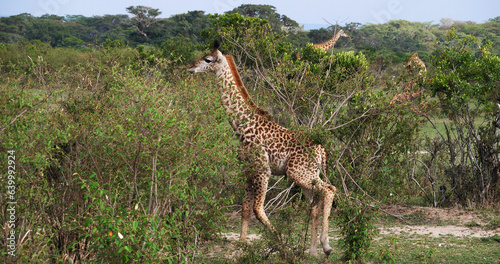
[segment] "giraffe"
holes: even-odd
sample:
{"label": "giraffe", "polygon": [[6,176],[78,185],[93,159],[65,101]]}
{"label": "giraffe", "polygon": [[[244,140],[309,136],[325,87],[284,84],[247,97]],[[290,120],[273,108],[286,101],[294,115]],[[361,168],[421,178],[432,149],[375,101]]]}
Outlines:
{"label": "giraffe", "polygon": [[258,220],[271,231],[275,231],[264,210],[264,204],[270,175],[286,175],[301,187],[308,200],[314,204],[311,210],[311,242],[309,253],[313,256],[317,255],[319,216],[323,211],[322,226],[320,240],[324,253],[328,256],[332,250],[329,244],[328,229],[328,220],[336,190],[334,186],[323,181],[320,177],[320,171],[325,177],[327,172],[325,147],[301,140],[298,135],[272,121],[268,113],[257,106],[251,99],[241,80],[232,56],[223,54],[218,49],[218,43],[215,43],[212,51],[196,62],[187,70],[192,73],[203,72],[210,72],[215,74],[219,81],[219,90],[221,94],[222,104],[229,117],[229,123],[240,140],[240,160],[244,161],[243,174],[247,177],[244,193],[244,199],[242,207],[240,241],[245,243],[247,234],[249,221],[253,210]]}
{"label": "giraffe", "polygon": [[418,53],[414,53],[410,58],[408,62],[406,67],[410,73],[414,71],[415,70],[417,70],[419,75],[421,76],[425,74],[427,70],[426,69],[425,63],[418,57]]}
{"label": "giraffe", "polygon": [[[425,77],[427,70],[424,62],[419,58],[417,53],[414,53],[410,58],[406,66],[407,69],[410,74],[417,72],[417,80],[408,82],[405,86],[405,90],[403,93],[397,94],[394,96],[389,105],[394,105],[399,102],[399,103],[403,103],[422,96],[423,94],[423,89],[417,86],[417,91],[413,92],[415,87],[417,83],[418,78],[422,78],[425,82]],[[421,111],[427,107],[427,102],[423,100],[420,104],[411,108],[412,111],[417,114],[426,115]]]}
{"label": "giraffe", "polygon": [[313,44],[314,49],[315,48],[318,48],[324,51],[326,51],[333,47],[340,37],[351,37],[345,33],[341,28],[340,30],[335,33],[334,36],[327,41],[322,43],[317,44]]}

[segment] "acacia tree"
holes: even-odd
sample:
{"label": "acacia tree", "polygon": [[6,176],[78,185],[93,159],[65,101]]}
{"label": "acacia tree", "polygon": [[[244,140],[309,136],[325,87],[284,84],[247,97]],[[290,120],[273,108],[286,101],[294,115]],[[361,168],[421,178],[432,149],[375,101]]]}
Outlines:
{"label": "acacia tree", "polygon": [[131,6],[126,8],[127,11],[132,14],[136,16],[132,18],[132,26],[137,29],[139,33],[146,37],[148,37],[145,31],[148,28],[152,25],[157,22],[156,17],[163,13],[158,9],[154,9],[150,7],[142,6]]}

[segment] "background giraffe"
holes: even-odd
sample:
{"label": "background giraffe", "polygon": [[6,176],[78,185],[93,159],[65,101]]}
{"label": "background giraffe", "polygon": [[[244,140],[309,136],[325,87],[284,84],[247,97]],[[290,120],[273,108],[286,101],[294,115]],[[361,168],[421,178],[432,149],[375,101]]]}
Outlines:
{"label": "background giraffe", "polygon": [[340,30],[335,33],[334,36],[325,42],[317,44],[313,44],[313,47],[323,49],[321,50],[326,51],[333,47],[335,47],[334,46],[340,37],[351,37],[345,33],[341,28]]}
{"label": "background giraffe", "polygon": [[418,56],[418,53],[414,53],[410,58],[407,64],[407,68],[410,73],[414,72],[418,72],[419,75],[423,75],[427,72],[425,64]]}
{"label": "background giraffe", "polygon": [[245,242],[252,210],[263,225],[274,231],[272,226],[264,210],[264,204],[270,175],[286,175],[301,187],[307,198],[311,201],[320,201],[313,205],[311,212],[312,220],[310,254],[316,255],[317,240],[320,214],[323,210],[322,229],[320,239],[324,253],[328,256],[332,250],[329,244],[328,231],[328,221],[336,188],[320,179],[320,171],[326,175],[326,150],[320,145],[316,145],[300,140],[296,134],[270,120],[268,114],[254,104],[242,82],[232,56],[224,55],[218,50],[218,44],[214,44],[213,51],[196,62],[187,71],[192,72],[210,72],[215,73],[220,83],[219,89],[221,93],[222,103],[229,116],[229,122],[240,139],[240,156],[244,164],[243,174],[247,177],[242,213],[242,223],[240,237],[240,241]]}
{"label": "background giraffe", "polygon": [[[417,53],[414,53],[410,58],[406,66],[407,69],[410,74],[418,73],[417,77],[412,81],[408,82],[405,86],[404,92],[395,95],[392,99],[390,103],[392,105],[399,103],[403,103],[422,96],[423,94],[423,88],[416,86],[418,78],[423,78],[423,81],[425,81],[426,69],[425,63],[419,58]],[[417,114],[426,115],[421,111],[427,107],[427,101],[422,101],[421,103],[411,108],[412,111]]]}

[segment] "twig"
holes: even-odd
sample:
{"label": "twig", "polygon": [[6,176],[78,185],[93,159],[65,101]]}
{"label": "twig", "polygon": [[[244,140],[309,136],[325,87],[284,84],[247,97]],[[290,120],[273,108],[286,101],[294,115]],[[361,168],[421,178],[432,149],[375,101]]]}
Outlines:
{"label": "twig", "polygon": [[11,121],[11,122],[3,127],[2,128],[0,131],[0,134],[2,134],[5,129],[9,126],[11,125],[20,117],[29,109],[27,108],[25,109],[12,120]]}

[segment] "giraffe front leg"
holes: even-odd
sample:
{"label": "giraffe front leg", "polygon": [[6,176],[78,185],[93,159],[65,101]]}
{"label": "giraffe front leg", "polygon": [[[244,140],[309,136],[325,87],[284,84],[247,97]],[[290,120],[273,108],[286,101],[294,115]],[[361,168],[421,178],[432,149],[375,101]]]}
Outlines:
{"label": "giraffe front leg", "polygon": [[251,216],[255,198],[255,193],[252,186],[253,186],[252,181],[251,179],[247,179],[246,185],[245,188],[245,193],[242,208],[241,220],[242,220],[241,226],[240,241],[241,242],[246,242],[246,238],[248,230],[248,226]]}

